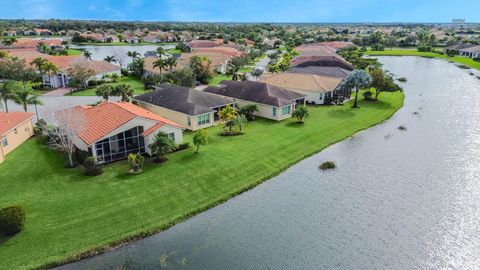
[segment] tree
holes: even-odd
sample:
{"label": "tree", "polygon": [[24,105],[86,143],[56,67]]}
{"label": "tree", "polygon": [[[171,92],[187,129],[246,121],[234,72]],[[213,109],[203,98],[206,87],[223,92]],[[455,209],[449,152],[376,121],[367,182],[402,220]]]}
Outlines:
{"label": "tree", "polygon": [[163,47],[157,47],[156,51],[158,55],[159,58],[163,58],[162,57],[165,53],[165,51]]}
{"label": "tree", "polygon": [[106,56],[104,59],[105,61],[110,63],[112,62],[116,62],[116,60],[115,56]]}
{"label": "tree", "polygon": [[155,68],[159,69],[160,74],[162,71],[166,66],[165,60],[161,58],[159,58],[157,59],[153,62],[153,66],[154,70]]}
{"label": "tree", "polygon": [[7,81],[1,85],[0,90],[0,96],[4,103],[7,114],[9,112],[8,107],[8,101],[9,99],[13,99],[15,97],[15,93],[21,90],[21,87],[18,82],[12,80],[8,81]]}
{"label": "tree", "polygon": [[370,75],[372,79],[371,84],[371,88],[372,86],[375,90],[375,100],[378,100],[378,96],[379,96],[381,92],[391,92],[400,91],[402,90],[400,86],[396,84],[392,74],[383,71],[383,70],[379,69],[375,69],[370,71]]}
{"label": "tree", "polygon": [[84,50],[86,51],[82,51],[84,52],[82,53],[86,60],[92,60],[92,53],[90,51]]}
{"label": "tree", "polygon": [[59,68],[53,63],[46,61],[46,62],[43,67],[45,73],[48,74],[50,81],[51,79],[52,74],[55,74],[59,72]]}
{"label": "tree", "polygon": [[175,142],[169,137],[167,133],[160,131],[155,137],[153,143],[149,145],[152,154],[156,156],[157,156],[156,162],[157,161],[161,162],[167,160],[167,158],[163,156],[175,150]]}
{"label": "tree", "polygon": [[163,76],[162,79],[170,83],[190,88],[194,86],[195,82],[195,75],[191,69],[187,67],[186,68],[175,70],[168,73]]}
{"label": "tree", "polygon": [[213,69],[211,66],[212,62],[206,56],[204,57],[195,56],[190,59],[190,63],[189,66],[193,71],[196,76],[196,80],[204,84],[208,84],[211,79],[212,79],[214,74]]}
{"label": "tree", "polygon": [[361,88],[364,88],[370,86],[371,81],[371,77],[366,71],[356,69],[358,70],[353,70],[349,75],[346,80],[345,85],[352,88],[355,88],[355,96],[353,108],[358,108],[358,93]]}
{"label": "tree", "polygon": [[308,108],[308,107],[301,105],[302,106],[297,106],[295,110],[293,111],[292,116],[296,118],[298,123],[304,123],[305,119],[309,117],[310,115]]}
{"label": "tree", "polygon": [[68,50],[70,45],[70,41],[68,40],[62,40],[61,44],[64,45],[67,50]]}
{"label": "tree", "polygon": [[44,72],[45,63],[46,65],[47,61],[47,60],[42,57],[37,57],[30,63],[33,67],[34,65],[40,73],[42,76]]}
{"label": "tree", "polygon": [[95,91],[96,95],[101,97],[106,101],[108,101],[110,95],[112,95],[113,90],[112,86],[111,86],[107,84],[103,84],[98,87],[97,88]]}
{"label": "tree", "polygon": [[17,38],[13,37],[9,38],[7,38],[3,39],[2,43],[6,46],[11,46],[15,43],[17,42]]}
{"label": "tree", "polygon": [[165,60],[165,65],[169,67],[169,70],[172,70],[174,66],[175,68],[177,64],[177,59],[174,57],[170,57],[166,59]]}
{"label": "tree", "polygon": [[140,57],[140,54],[138,52],[134,51],[128,51],[127,54],[127,56],[131,57],[133,59]]}
{"label": "tree", "polygon": [[68,167],[72,168],[76,166],[75,165],[73,159],[73,155],[76,151],[76,147],[74,141],[77,135],[76,132],[77,128],[82,128],[84,124],[84,119],[83,114],[74,114],[72,110],[64,110],[56,114],[55,123],[55,127],[49,129],[45,132],[49,139],[47,145],[51,148],[66,154],[68,158]]}
{"label": "tree", "polygon": [[8,57],[8,53],[5,51],[0,51],[0,59],[4,59]]}
{"label": "tree", "polygon": [[264,72],[264,70],[260,68],[255,68],[251,73],[251,75],[257,79],[258,81],[258,78],[262,76]]}
{"label": "tree", "polygon": [[115,46],[112,50],[112,55],[115,59],[118,64],[119,64],[120,68],[123,68],[124,64],[125,64],[126,58],[125,50],[120,46],[116,47]]}
{"label": "tree", "polygon": [[137,57],[133,59],[132,64],[131,62],[128,66],[129,69],[136,77],[141,78],[143,77],[144,71],[144,59],[145,58]]}
{"label": "tree", "polygon": [[116,73],[114,73],[110,75],[110,77],[112,81],[113,82],[115,83],[116,81],[117,83],[120,78],[120,75]]}
{"label": "tree", "polygon": [[10,57],[6,61],[2,61],[2,74],[0,74],[0,77],[7,79],[18,81],[22,81],[23,89],[26,90],[26,82],[34,79],[38,76],[34,69],[27,66],[25,60],[17,57]]}
{"label": "tree", "polygon": [[89,68],[89,66],[84,62],[80,62],[69,68],[67,72],[68,76],[72,79],[71,85],[79,85],[81,89],[82,88],[86,88],[88,80],[94,76],[95,75],[95,71]]}
{"label": "tree", "polygon": [[27,112],[28,106],[29,105],[35,105],[36,101],[37,103],[38,98],[32,94],[31,90],[27,89],[28,90],[24,90],[16,91],[14,94],[13,99],[15,103],[23,107],[24,111]]}
{"label": "tree", "polygon": [[126,84],[120,84],[115,87],[112,92],[114,95],[119,96],[121,97],[121,101],[124,102],[130,102],[132,95],[133,97],[134,90],[130,85]]}
{"label": "tree", "polygon": [[231,132],[233,126],[235,125],[235,121],[237,117],[238,113],[235,109],[235,108],[230,105],[228,105],[218,112],[218,117],[219,115],[220,120],[224,127],[224,129],[228,127]]}
{"label": "tree", "polygon": [[206,145],[208,142],[208,136],[207,132],[203,129],[201,129],[196,132],[193,137],[193,143],[196,147],[195,155],[196,154],[197,154],[201,145]]}
{"label": "tree", "polygon": [[238,113],[245,116],[248,121],[252,121],[255,119],[254,114],[256,112],[258,112],[258,106],[255,104],[249,104],[244,106],[239,109]]}

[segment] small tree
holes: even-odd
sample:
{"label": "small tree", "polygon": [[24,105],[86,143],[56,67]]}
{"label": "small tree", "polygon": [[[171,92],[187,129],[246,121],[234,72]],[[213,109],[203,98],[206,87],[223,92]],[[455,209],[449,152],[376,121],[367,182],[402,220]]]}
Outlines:
{"label": "small tree", "polygon": [[238,113],[245,116],[248,121],[252,121],[255,119],[254,114],[256,112],[258,112],[258,106],[255,104],[249,104],[244,106],[239,109]]}
{"label": "small tree", "polygon": [[90,176],[94,176],[101,175],[103,172],[102,167],[98,164],[96,160],[93,156],[90,156],[86,158],[83,164],[83,165],[85,169],[85,175]]}
{"label": "small tree", "polygon": [[228,127],[230,131],[232,131],[232,127],[235,125],[235,121],[237,117],[238,113],[235,108],[234,108],[230,105],[228,105],[218,112],[218,115],[222,124],[223,124],[224,130]]}
{"label": "small tree", "polygon": [[136,153],[130,153],[128,156],[128,162],[130,166],[130,170],[129,173],[132,174],[137,174],[142,172],[143,170],[143,166],[145,158],[139,153],[135,154]]}
{"label": "small tree", "polygon": [[130,102],[131,98],[133,95],[134,91],[132,87],[128,84],[120,84],[113,88],[112,94],[116,96],[120,96],[122,102]]}
{"label": "small tree", "polygon": [[101,97],[106,101],[108,101],[110,95],[111,97],[113,90],[113,89],[110,85],[106,84],[104,84],[100,86],[95,90],[96,95]]}
{"label": "small tree", "polygon": [[69,68],[67,72],[69,77],[81,87],[79,88],[86,88],[88,80],[94,76],[95,75],[95,71],[89,68],[87,64],[84,62],[80,62]]}
{"label": "small tree", "polygon": [[372,78],[371,77],[366,71],[362,70],[353,70],[346,79],[345,86],[353,88],[355,88],[355,96],[353,108],[358,108],[358,93],[361,88],[364,88],[370,86]]}
{"label": "small tree", "polygon": [[400,86],[396,84],[392,74],[382,71],[384,70],[378,69],[374,69],[370,71],[370,74],[372,78],[371,86],[375,89],[375,95],[374,100],[378,100],[378,96],[383,92],[393,92],[400,91],[402,90]]}
{"label": "small tree", "polygon": [[157,162],[162,162],[167,160],[168,159],[164,156],[167,154],[174,151],[176,149],[175,144],[175,142],[169,137],[167,133],[161,131],[155,136],[154,141],[153,143],[149,145],[152,154],[158,157],[154,160]]}
{"label": "small tree", "polygon": [[128,65],[128,68],[131,72],[134,75],[139,78],[142,78],[144,74],[144,58],[139,57],[135,57],[132,62]]}
{"label": "small tree", "polygon": [[298,123],[304,123],[305,119],[309,117],[310,115],[308,108],[308,107],[301,105],[303,106],[297,106],[295,110],[293,111],[292,116],[296,118]]}
{"label": "small tree", "polygon": [[206,145],[208,142],[208,135],[206,131],[202,129],[196,132],[193,137],[193,143],[196,147],[196,149],[195,154],[199,152],[199,149],[201,145]]}
{"label": "small tree", "polygon": [[52,148],[58,151],[62,152],[66,154],[68,158],[68,167],[72,168],[75,167],[73,156],[76,150],[76,145],[75,147],[74,141],[76,137],[76,131],[77,127],[83,127],[83,122],[84,116],[80,113],[74,115],[72,110],[66,110],[59,112],[56,116],[56,124],[54,128],[49,129],[46,133],[49,139],[47,144]]}

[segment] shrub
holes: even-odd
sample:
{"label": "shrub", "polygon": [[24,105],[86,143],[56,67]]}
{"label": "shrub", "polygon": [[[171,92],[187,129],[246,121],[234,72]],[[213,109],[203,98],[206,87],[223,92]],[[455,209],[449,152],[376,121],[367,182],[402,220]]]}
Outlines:
{"label": "shrub", "polygon": [[322,170],[324,170],[335,169],[336,168],[336,164],[332,161],[327,161],[323,163],[318,167]]}
{"label": "shrub", "polygon": [[0,210],[0,233],[7,236],[16,234],[23,230],[25,221],[25,210],[20,206],[10,206]]}
{"label": "shrub", "polygon": [[35,125],[34,129],[34,134],[38,136],[39,135],[41,135],[45,133],[46,130],[47,132],[47,122],[43,119],[39,119]]}
{"label": "shrub", "polygon": [[368,101],[374,100],[373,99],[373,93],[370,91],[365,91],[363,94],[364,99]]}
{"label": "shrub", "polygon": [[180,144],[176,147],[177,152],[178,151],[183,150],[185,149],[188,149],[190,147],[190,143],[188,142]]}
{"label": "shrub", "polygon": [[98,85],[98,81],[96,79],[92,79],[88,81],[88,87],[94,87]]}
{"label": "shrub", "polygon": [[431,46],[421,45],[417,47],[417,50],[420,52],[432,52],[432,48]]}
{"label": "shrub", "polygon": [[83,165],[85,169],[85,175],[90,176],[94,176],[101,175],[103,172],[102,167],[98,164],[96,160],[93,156],[89,156],[84,160]]}
{"label": "shrub", "polygon": [[128,69],[122,68],[121,71],[121,75],[124,76],[129,76],[129,72]]}
{"label": "shrub", "polygon": [[244,132],[240,131],[223,131],[221,134],[221,136],[233,136],[244,135]]}
{"label": "shrub", "polygon": [[372,46],[372,50],[375,51],[384,51],[384,46],[381,44],[375,44],[373,45]]}
{"label": "shrub", "polygon": [[130,166],[130,170],[129,173],[132,174],[138,174],[142,172],[143,170],[143,164],[145,159],[140,153],[134,154],[136,153],[130,153],[128,156],[128,162]]}
{"label": "shrub", "polygon": [[407,82],[407,78],[403,77],[396,79],[400,82]]}
{"label": "shrub", "polygon": [[402,131],[406,131],[408,129],[403,125],[401,125],[397,128]]}

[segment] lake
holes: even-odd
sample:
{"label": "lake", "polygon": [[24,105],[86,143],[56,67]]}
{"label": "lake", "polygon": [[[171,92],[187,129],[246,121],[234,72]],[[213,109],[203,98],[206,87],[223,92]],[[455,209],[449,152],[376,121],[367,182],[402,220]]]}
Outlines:
{"label": "lake", "polygon": [[[58,268],[63,269],[313,269],[480,269],[480,80],[454,65],[442,60],[411,57],[380,57],[381,62],[398,77],[406,77],[409,81],[403,84],[406,95],[405,106],[388,121],[354,136],[296,164],[280,175],[218,206],[191,218],[165,231],[92,258]],[[322,172],[317,165],[327,160],[335,161],[338,169]],[[397,128],[402,125],[407,129],[402,131]]]}
{"label": "lake", "polygon": [[76,49],[80,49],[90,51],[92,54],[92,60],[104,60],[105,57],[110,56],[117,54],[123,55],[125,58],[125,62],[124,66],[132,62],[131,57],[127,57],[127,51],[135,51],[141,54],[142,58],[144,56],[145,52],[150,51],[155,51],[158,47],[162,47],[166,50],[170,49],[175,48],[175,44],[170,44],[148,45],[136,45],[114,46],[106,46],[84,45],[77,45],[73,44],[69,47]]}

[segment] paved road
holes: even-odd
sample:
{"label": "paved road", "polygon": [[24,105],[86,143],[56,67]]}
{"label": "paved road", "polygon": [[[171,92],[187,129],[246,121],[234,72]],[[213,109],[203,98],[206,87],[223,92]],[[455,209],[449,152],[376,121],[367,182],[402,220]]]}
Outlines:
{"label": "paved road", "polygon": [[[266,53],[267,57],[266,57],[262,59],[255,65],[255,69],[259,68],[263,68],[265,72],[267,71],[267,67],[270,60],[272,60],[267,56],[274,52],[276,51],[274,50],[268,50]],[[247,74],[246,75],[248,80],[256,81],[255,80],[257,79],[254,77],[249,73]]]}

